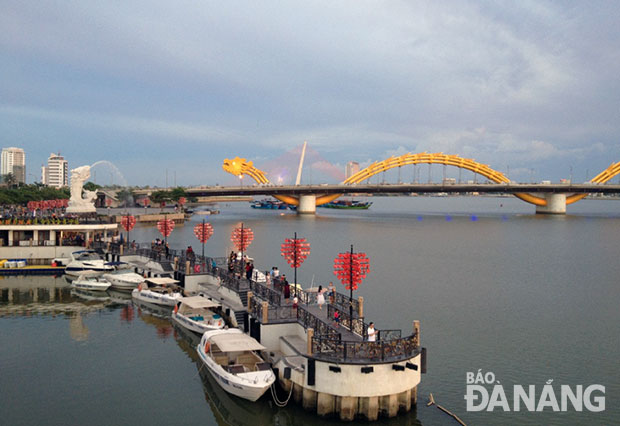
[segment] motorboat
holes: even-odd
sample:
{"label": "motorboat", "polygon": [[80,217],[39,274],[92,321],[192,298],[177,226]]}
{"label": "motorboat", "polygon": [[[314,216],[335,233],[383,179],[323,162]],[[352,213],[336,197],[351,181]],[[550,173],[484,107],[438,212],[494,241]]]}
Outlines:
{"label": "motorboat", "polygon": [[202,334],[206,331],[224,328],[225,322],[220,314],[215,313],[212,309],[220,307],[220,303],[214,301],[202,296],[195,296],[191,297],[184,297],[176,304],[171,318],[180,325],[188,329],[197,333]]}
{"label": "motorboat", "polygon": [[105,291],[112,285],[104,278],[96,275],[96,274],[85,272],[72,281],[71,286],[77,289],[93,291]]}
{"label": "motorboat", "polygon": [[178,285],[179,281],[170,278],[158,277],[151,278],[145,278],[132,292],[132,297],[137,300],[148,303],[153,304],[173,307],[182,297],[182,288]]}
{"label": "motorboat", "polygon": [[207,367],[214,378],[221,387],[229,393],[250,401],[255,401],[260,398],[275,381],[275,376],[269,363],[265,362],[257,352],[267,349],[253,338],[245,334],[240,329],[227,329],[208,331],[204,333],[197,347],[197,352],[201,360]]}
{"label": "motorboat", "polygon": [[114,266],[107,263],[93,250],[79,250],[71,253],[71,260],[67,265],[65,269],[65,274],[73,276],[77,276],[84,271],[93,271],[103,273],[111,272],[115,270]]}
{"label": "motorboat", "polygon": [[120,290],[132,290],[138,287],[138,285],[144,281],[144,277],[142,275],[129,271],[116,271],[111,273],[107,273],[103,275],[110,283],[113,288]]}

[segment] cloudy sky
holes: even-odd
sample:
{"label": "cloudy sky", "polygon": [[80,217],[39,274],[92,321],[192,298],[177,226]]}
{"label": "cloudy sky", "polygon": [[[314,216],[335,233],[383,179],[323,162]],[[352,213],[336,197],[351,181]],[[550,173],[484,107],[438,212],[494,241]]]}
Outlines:
{"label": "cloudy sky", "polygon": [[[267,169],[277,162],[292,162],[304,139],[315,152],[303,179],[337,181],[336,173],[320,174],[321,164],[328,162],[341,171],[348,160],[365,164],[399,154],[427,151],[456,154],[483,162],[519,181],[568,178],[572,169],[574,181],[586,181],[620,157],[620,3],[612,1],[512,2],[322,1],[137,1],[3,0],[0,4],[0,137],[3,145],[25,148],[29,182],[40,179],[40,168],[51,152],[60,152],[69,162],[70,168],[105,160],[115,164],[129,184],[164,186],[167,172],[169,185],[228,184],[237,182],[220,168],[224,158],[242,156]],[[121,180],[107,166],[96,166],[98,183]]]}

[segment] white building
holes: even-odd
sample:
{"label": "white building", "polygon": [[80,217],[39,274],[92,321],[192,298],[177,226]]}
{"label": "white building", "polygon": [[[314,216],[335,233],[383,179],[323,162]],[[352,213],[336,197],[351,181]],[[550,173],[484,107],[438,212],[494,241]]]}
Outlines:
{"label": "white building", "polygon": [[355,162],[348,162],[346,165],[345,175],[345,179],[347,179],[358,172],[359,172],[360,168],[359,167],[359,163]]}
{"label": "white building", "polygon": [[42,169],[42,175],[41,182],[46,185],[58,188],[68,186],[68,163],[59,153],[57,154],[52,153],[48,159],[48,163],[47,167],[43,166]]}
{"label": "white building", "polygon": [[8,174],[12,174],[15,178],[15,183],[25,183],[26,172],[25,161],[25,153],[23,149],[14,147],[2,148],[1,158],[0,173],[3,177]]}

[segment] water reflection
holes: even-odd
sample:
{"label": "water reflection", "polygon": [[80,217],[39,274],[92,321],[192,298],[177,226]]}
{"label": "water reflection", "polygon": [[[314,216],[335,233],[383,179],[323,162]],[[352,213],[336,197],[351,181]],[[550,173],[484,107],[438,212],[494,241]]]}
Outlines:
{"label": "water reflection", "polygon": [[70,335],[73,340],[78,341],[84,341],[88,340],[89,333],[88,329],[84,323],[82,317],[82,316],[79,312],[69,319],[70,331]]}
{"label": "water reflection", "polygon": [[157,332],[157,336],[162,339],[167,339],[172,334],[173,330],[172,325],[169,320],[172,310],[170,307],[157,305],[137,300],[133,300],[133,304],[137,307],[137,316],[142,319],[144,323],[154,326]]}

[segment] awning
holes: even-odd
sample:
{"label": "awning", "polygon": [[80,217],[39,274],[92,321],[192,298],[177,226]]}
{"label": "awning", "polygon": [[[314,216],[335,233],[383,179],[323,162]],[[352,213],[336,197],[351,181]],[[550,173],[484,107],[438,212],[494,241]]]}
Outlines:
{"label": "awning", "polygon": [[234,352],[258,350],[263,350],[267,349],[253,338],[243,333],[223,333],[212,336],[210,340],[213,344],[217,345],[222,352]]}
{"label": "awning", "polygon": [[192,309],[207,308],[217,307],[220,306],[220,303],[201,296],[195,296],[191,297],[183,297],[180,301],[185,305]]}
{"label": "awning", "polygon": [[157,285],[175,285],[179,283],[179,281],[170,278],[158,277],[154,277],[152,278],[146,278],[145,281]]}

